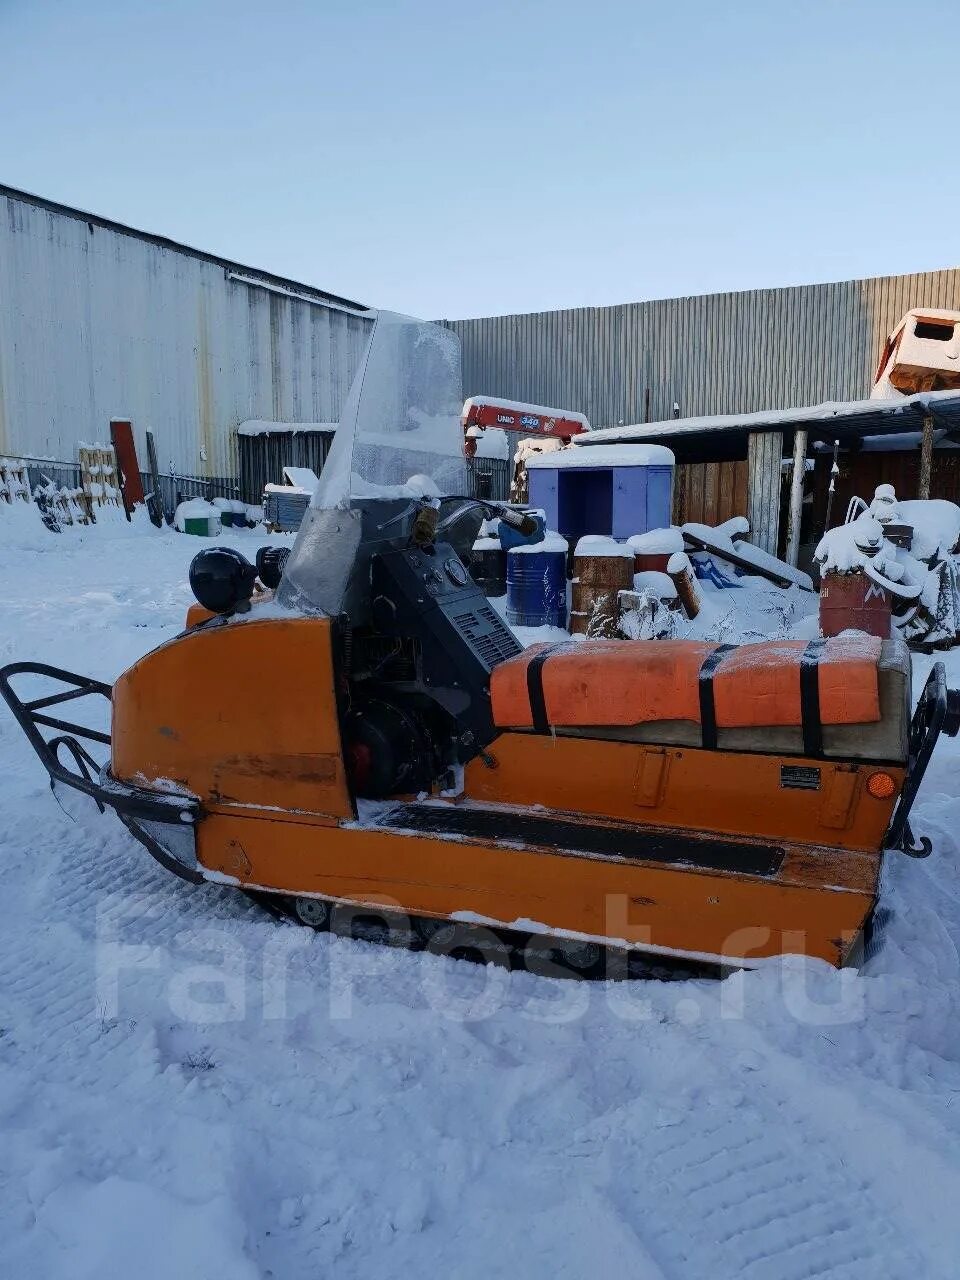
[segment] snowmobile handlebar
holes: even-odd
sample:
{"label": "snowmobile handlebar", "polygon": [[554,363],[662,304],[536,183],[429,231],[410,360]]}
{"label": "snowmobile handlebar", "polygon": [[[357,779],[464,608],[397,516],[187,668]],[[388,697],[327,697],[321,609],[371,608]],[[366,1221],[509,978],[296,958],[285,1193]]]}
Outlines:
{"label": "snowmobile handlebar", "polygon": [[438,502],[458,502],[458,508],[443,520],[438,527],[438,533],[457,520],[464,510],[474,507],[481,509],[487,519],[497,518],[510,527],[518,531],[525,536],[533,534],[537,527],[535,519],[527,512],[517,510],[507,504],[486,499],[466,498],[458,496],[444,496]]}

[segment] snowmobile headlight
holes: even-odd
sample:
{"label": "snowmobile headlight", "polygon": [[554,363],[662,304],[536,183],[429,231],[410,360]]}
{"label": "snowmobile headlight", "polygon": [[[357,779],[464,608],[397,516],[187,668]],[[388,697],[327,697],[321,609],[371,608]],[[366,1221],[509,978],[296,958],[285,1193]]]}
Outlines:
{"label": "snowmobile headlight", "polygon": [[216,547],[203,550],[196,555],[190,565],[189,578],[190,585],[198,602],[213,613],[224,614],[246,606],[252,595],[257,574],[256,568],[239,552],[234,549],[225,547]]}

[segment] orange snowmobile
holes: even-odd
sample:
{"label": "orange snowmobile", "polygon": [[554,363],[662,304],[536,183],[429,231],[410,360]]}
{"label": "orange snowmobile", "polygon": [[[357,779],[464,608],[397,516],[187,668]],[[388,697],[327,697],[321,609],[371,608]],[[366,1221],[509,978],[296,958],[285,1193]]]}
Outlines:
{"label": "orange snowmobile", "polygon": [[[910,656],[900,642],[858,637],[732,646],[697,642],[569,642],[524,650],[470,577],[466,562],[481,519],[492,506],[466,497],[457,339],[445,329],[381,313],[350,395],[315,498],[288,558],[270,548],[254,567],[228,547],[204,550],[190,568],[197,601],[184,632],[135,663],[113,687],[40,664],[16,663],[0,671],[0,689],[56,784],[74,788],[113,810],[161,863],[186,879],[233,885],[316,927],[348,927],[445,951],[533,957],[581,971],[643,973],[749,965],[782,953],[803,953],[839,965],[857,962],[870,928],[884,853],[929,854],[909,829],[910,809],[939,733],[960,728],[960,698],[936,663],[911,719]],[[113,703],[110,735],[64,720],[50,711],[85,695],[104,695]],[[18,677],[61,681],[56,691],[24,701],[12,688]],[[98,764],[90,745],[110,746],[109,762]]]}

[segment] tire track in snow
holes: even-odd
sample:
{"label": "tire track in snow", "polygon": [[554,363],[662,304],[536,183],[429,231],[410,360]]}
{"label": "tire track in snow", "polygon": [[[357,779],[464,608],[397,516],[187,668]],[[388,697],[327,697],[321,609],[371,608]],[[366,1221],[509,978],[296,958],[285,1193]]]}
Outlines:
{"label": "tire track in snow", "polygon": [[908,1280],[918,1274],[919,1258],[897,1236],[862,1180],[849,1172],[826,1142],[812,1139],[807,1129],[799,1142],[791,1119],[729,1096],[723,1100],[724,1119],[714,1122],[711,1107],[696,1109],[679,1120],[649,1134],[635,1161],[636,1179],[631,1189],[615,1188],[611,1192],[664,1269],[677,1280],[698,1280],[707,1274],[721,1280],[856,1280]]}

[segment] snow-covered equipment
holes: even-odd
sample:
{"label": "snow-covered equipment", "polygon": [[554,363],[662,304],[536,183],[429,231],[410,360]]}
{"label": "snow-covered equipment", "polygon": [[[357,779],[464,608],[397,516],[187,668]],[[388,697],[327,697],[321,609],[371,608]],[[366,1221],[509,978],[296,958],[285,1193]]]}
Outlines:
{"label": "snow-covered equipment", "polygon": [[196,536],[215,537],[221,532],[222,524],[220,508],[201,497],[194,497],[178,504],[174,517],[174,526],[179,532]]}
{"label": "snow-covered equipment", "polygon": [[239,499],[232,499],[224,497],[213,497],[212,504],[219,510],[222,527],[248,528],[250,524],[247,505]]}
{"label": "snow-covered equipment", "polygon": [[311,468],[284,466],[285,485],[270,483],[265,485],[263,497],[264,522],[271,532],[296,532],[300,527],[307,509],[319,482],[318,478]]}
{"label": "snow-covered equipment", "polygon": [[[910,657],[903,644],[862,636],[727,646],[705,641],[569,641],[523,649],[463,565],[484,518],[516,519],[518,513],[471,497],[460,426],[459,348],[451,330],[379,313],[318,486],[274,594],[253,592],[243,563],[210,547],[218,589],[184,632],[147,654],[110,685],[39,663],[17,662],[0,670],[0,690],[52,779],[112,809],[160,862],[189,881],[231,886],[312,925],[511,961],[548,946],[571,968],[586,954],[595,973],[613,953],[647,973],[678,965],[715,972],[789,952],[855,964],[871,920],[885,851],[930,852],[909,830],[910,808],[939,734],[959,728],[960,702],[936,662],[912,718]],[[78,708],[87,697],[112,703],[111,732],[94,731]]]}
{"label": "snow-covered equipment", "polygon": [[888,635],[883,613],[886,608],[901,636],[917,649],[951,648],[960,638],[960,599],[954,555],[960,542],[960,507],[945,500],[899,500],[892,485],[878,485],[871,503],[854,496],[848,505],[845,524],[825,533],[814,554],[821,573],[821,629],[826,636],[850,627]]}
{"label": "snow-covered equipment", "polygon": [[813,585],[809,575],[747,541],[746,536],[751,531],[744,517],[736,517],[714,528],[696,523],[689,523],[682,526],[684,545],[689,554],[695,559],[702,554],[728,564],[744,575],[762,577],[785,589],[795,586],[805,591],[813,592]]}
{"label": "snow-covered equipment", "polygon": [[461,422],[464,433],[466,455],[469,459],[477,454],[479,441],[486,430],[490,429],[565,443],[577,435],[590,430],[590,424],[584,415],[578,412],[483,396],[472,396],[464,402],[461,412]]}
{"label": "snow-covered equipment", "polygon": [[888,339],[880,358],[871,398],[886,399],[919,393],[960,388],[960,311],[918,308],[909,310],[901,319]]}

